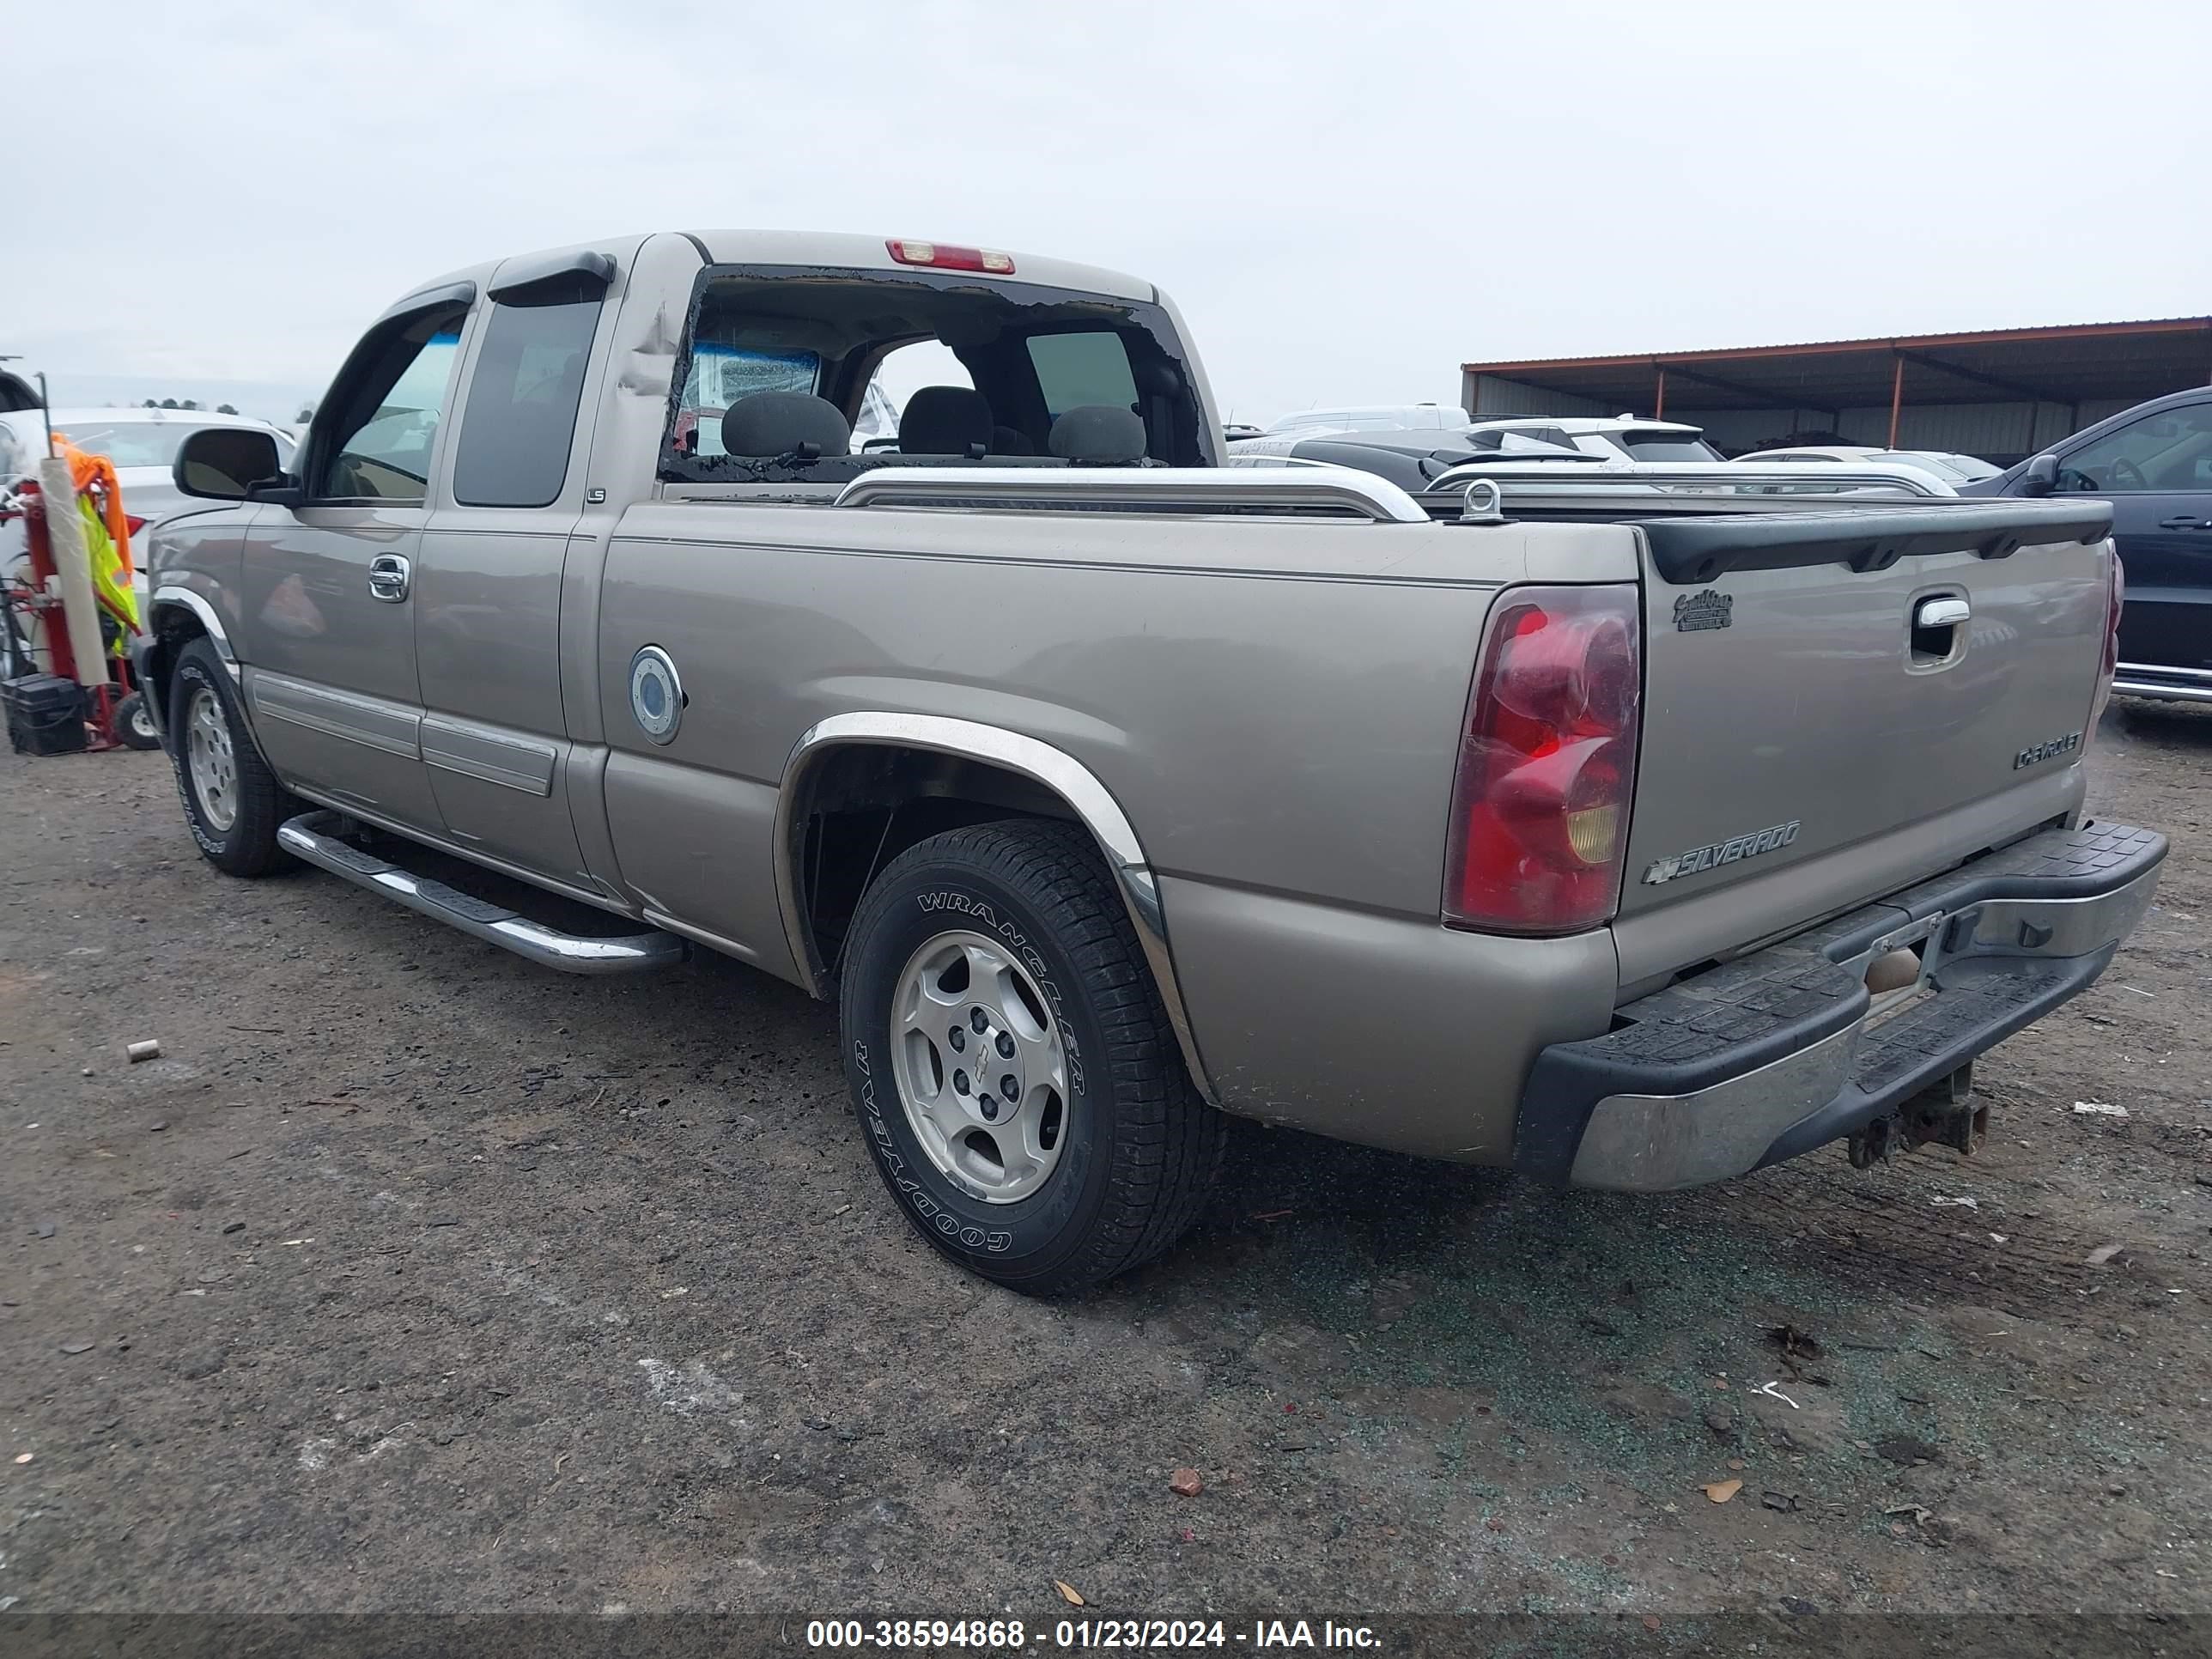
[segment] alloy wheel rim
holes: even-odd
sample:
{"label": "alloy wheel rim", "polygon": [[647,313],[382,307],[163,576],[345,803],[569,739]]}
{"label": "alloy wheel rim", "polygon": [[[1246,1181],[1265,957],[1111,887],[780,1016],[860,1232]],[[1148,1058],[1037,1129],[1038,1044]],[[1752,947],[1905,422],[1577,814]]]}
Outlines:
{"label": "alloy wheel rim", "polygon": [[188,768],[196,798],[210,827],[218,832],[227,831],[235,822],[238,811],[238,780],[235,752],[225,714],[215,693],[204,686],[195,689],[186,716],[185,728]]}
{"label": "alloy wheel rim", "polygon": [[896,983],[891,1013],[893,1073],[908,1124],[933,1166],[962,1191],[988,1204],[1013,1204],[1031,1195],[1048,1182],[1061,1157],[1068,1127],[1066,1049],[1057,1024],[1030,973],[998,941],[970,930],[949,930],[929,938],[913,953]]}

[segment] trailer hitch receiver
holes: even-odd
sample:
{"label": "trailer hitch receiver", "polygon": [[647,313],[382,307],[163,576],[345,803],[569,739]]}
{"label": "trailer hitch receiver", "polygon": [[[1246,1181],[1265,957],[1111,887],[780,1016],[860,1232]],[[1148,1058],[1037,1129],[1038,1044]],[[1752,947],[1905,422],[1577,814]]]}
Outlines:
{"label": "trailer hitch receiver", "polygon": [[1904,1103],[1896,1113],[1870,1121],[1850,1135],[1846,1148],[1851,1166],[1863,1170],[1879,1161],[1887,1162],[1895,1152],[1913,1151],[1930,1142],[1951,1147],[1965,1157],[1978,1152],[1987,1137],[1989,1108],[1972,1103],[1972,1066],[1971,1060]]}

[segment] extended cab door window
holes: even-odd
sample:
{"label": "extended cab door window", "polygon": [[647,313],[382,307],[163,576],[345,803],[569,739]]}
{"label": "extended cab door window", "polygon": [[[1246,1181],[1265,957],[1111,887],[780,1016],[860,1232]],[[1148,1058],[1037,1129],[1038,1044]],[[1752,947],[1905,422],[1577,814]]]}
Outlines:
{"label": "extended cab door window", "polygon": [[456,361],[465,307],[456,304],[400,317],[371,335],[349,364],[337,393],[335,418],[319,439],[305,487],[312,501],[418,504],[425,500],[436,433]]}
{"label": "extended cab door window", "polygon": [[596,287],[587,298],[562,297],[541,303],[501,301],[494,306],[472,369],[452,477],[454,500],[467,506],[530,507],[549,506],[559,498],[566,479],[584,383],[602,306],[603,289]]}

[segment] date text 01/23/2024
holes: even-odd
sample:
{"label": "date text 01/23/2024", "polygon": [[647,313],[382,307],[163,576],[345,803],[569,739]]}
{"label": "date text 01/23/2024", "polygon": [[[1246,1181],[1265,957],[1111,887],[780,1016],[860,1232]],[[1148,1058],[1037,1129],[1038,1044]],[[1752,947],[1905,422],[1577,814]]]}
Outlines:
{"label": "date text 01/23/2024", "polygon": [[1381,1639],[1369,1626],[1300,1619],[1254,1620],[1248,1628],[1232,1629],[1222,1620],[1082,1619],[1057,1620],[1050,1628],[1026,1626],[1021,1620],[811,1620],[805,1630],[808,1646],[818,1649],[967,1650],[979,1656],[1032,1650],[1176,1650],[1239,1647],[1257,1650],[1307,1649],[1371,1650],[1382,1646]]}

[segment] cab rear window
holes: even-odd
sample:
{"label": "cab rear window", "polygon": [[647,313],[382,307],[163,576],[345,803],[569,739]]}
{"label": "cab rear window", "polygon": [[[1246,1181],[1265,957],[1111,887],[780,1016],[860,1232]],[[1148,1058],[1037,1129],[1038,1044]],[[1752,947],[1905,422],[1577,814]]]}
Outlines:
{"label": "cab rear window", "polygon": [[[692,307],[663,447],[660,476],[669,481],[839,483],[875,465],[962,463],[1057,465],[1050,444],[1055,422],[1071,408],[1102,404],[1131,411],[1144,425],[1145,456],[1152,465],[1209,465],[1217,448],[1170,317],[1160,305],[956,270],[878,270],[770,266],[714,266],[702,275]],[[749,446],[765,447],[789,421],[794,442],[787,453],[728,454],[721,438],[725,414],[736,404],[765,392],[804,394],[740,419]],[[828,403],[860,436],[836,447],[821,441],[836,422],[805,404],[809,397]]]}

